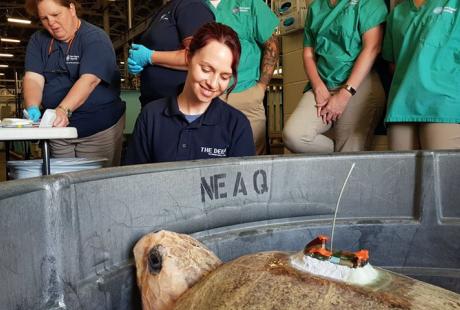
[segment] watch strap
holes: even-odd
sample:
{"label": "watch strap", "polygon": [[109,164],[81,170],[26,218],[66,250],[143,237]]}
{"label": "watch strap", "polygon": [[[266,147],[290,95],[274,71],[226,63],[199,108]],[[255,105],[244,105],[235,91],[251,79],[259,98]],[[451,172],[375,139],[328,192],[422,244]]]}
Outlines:
{"label": "watch strap", "polygon": [[62,107],[63,106],[58,106],[56,107],[64,111],[65,111],[67,117],[70,118],[72,115],[72,111],[70,109]]}
{"label": "watch strap", "polygon": [[345,84],[342,88],[343,88],[349,92],[352,96],[356,94],[356,89],[350,85],[349,84]]}

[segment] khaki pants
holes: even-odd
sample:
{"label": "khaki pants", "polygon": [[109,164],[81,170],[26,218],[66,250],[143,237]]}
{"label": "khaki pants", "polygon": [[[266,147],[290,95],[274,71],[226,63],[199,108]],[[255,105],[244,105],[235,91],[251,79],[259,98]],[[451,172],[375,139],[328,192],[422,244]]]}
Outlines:
{"label": "khaki pants", "polygon": [[339,120],[335,121],[333,126],[324,124],[321,118],[317,116],[316,104],[313,92],[311,90],[305,93],[291,116],[288,120],[283,130],[283,141],[286,147],[291,151],[297,153],[330,152],[347,152],[368,150],[370,148],[375,128],[383,113],[385,101],[385,95],[379,78],[376,73],[371,72],[363,81],[359,87],[356,94],[351,98]]}
{"label": "khaki pants", "polygon": [[49,144],[50,146],[51,157],[56,158],[72,158],[76,157],[87,158],[106,158],[108,159],[104,166],[105,167],[120,166],[123,135],[123,131],[125,124],[125,114],[124,114],[117,123],[111,127],[95,134],[84,138],[68,139],[61,139],[51,140]]}
{"label": "khaki pants", "polygon": [[232,93],[227,97],[225,94],[219,97],[233,107],[241,111],[248,119],[252,129],[255,147],[256,147],[256,154],[259,155],[265,154],[266,150],[266,118],[263,103],[265,92],[261,87],[255,85],[255,86],[239,93]]}
{"label": "khaki pants", "polygon": [[391,150],[398,151],[422,149],[440,150],[441,149],[460,149],[460,124],[450,123],[390,123],[388,129],[389,142]]}

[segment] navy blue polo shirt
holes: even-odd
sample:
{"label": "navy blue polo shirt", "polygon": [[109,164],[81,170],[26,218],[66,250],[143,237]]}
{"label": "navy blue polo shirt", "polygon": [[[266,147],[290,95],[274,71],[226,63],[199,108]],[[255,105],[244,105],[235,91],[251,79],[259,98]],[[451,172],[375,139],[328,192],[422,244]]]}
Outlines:
{"label": "navy blue polo shirt", "polygon": [[87,137],[110,127],[118,121],[125,111],[125,104],[120,98],[120,76],[112,43],[106,33],[99,28],[81,19],[81,25],[70,45],[58,40],[53,40],[49,33],[45,30],[38,31],[33,34],[28,44],[25,61],[25,70],[41,74],[45,79],[42,102],[44,108],[56,108],[64,98],[77,80],[84,74],[93,74],[102,80],[96,87],[85,102],[71,116],[69,126],[77,128],[79,138]]}
{"label": "navy blue polo shirt", "polygon": [[[186,38],[194,35],[197,29],[207,22],[214,21],[214,16],[212,12],[203,0],[172,0],[165,4],[156,14],[153,18],[149,28],[141,35],[140,43],[150,49],[157,51],[171,51],[183,49],[182,41]],[[184,83],[186,76],[186,71],[171,69],[160,66],[152,65],[147,65],[141,73],[141,94],[140,99],[142,106],[154,100],[176,95],[178,86]]]}
{"label": "navy blue polo shirt", "polygon": [[255,155],[255,149],[252,132],[249,121],[242,113],[216,97],[205,112],[193,122],[189,123],[182,112],[178,109],[177,96],[157,100],[145,106],[137,120],[127,153],[125,164],[135,164],[174,161],[200,159],[230,157],[247,156]]}

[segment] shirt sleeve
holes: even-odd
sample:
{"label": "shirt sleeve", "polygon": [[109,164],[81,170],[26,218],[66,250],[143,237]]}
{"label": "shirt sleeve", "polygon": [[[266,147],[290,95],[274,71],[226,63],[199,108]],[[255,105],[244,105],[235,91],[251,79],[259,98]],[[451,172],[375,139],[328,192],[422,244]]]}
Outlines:
{"label": "shirt sleeve", "polygon": [[143,164],[148,163],[152,163],[153,161],[152,155],[150,151],[150,143],[153,136],[152,132],[152,136],[148,129],[147,123],[148,117],[145,109],[139,116],[136,122],[130,142],[128,146],[124,163],[126,165]]}
{"label": "shirt sleeve", "polygon": [[314,41],[313,34],[311,30],[311,9],[309,6],[307,13],[307,15],[305,21],[304,29],[303,46],[306,47],[310,47],[314,46]]}
{"label": "shirt sleeve", "polygon": [[371,29],[384,22],[387,16],[388,12],[388,8],[383,0],[368,0],[363,3],[361,8],[359,26],[359,30],[361,35],[370,29]]}
{"label": "shirt sleeve", "polygon": [[[29,41],[27,46],[25,58],[25,71],[28,72],[28,71],[33,72],[40,74],[43,74],[45,64],[43,60],[42,49],[42,45],[43,37],[40,37],[40,33],[36,31],[32,36]],[[51,41],[51,39],[48,40]]]}
{"label": "shirt sleeve", "polygon": [[393,43],[392,32],[393,24],[392,20],[393,14],[390,14],[387,19],[386,28],[383,42],[382,51],[382,58],[390,62],[395,62],[394,58],[393,47]]}
{"label": "shirt sleeve", "polygon": [[183,1],[184,4],[178,7],[175,13],[176,24],[180,36],[182,40],[188,37],[192,37],[200,27],[206,23],[214,21],[215,19],[213,14],[209,7],[203,1]]}
{"label": "shirt sleeve", "polygon": [[253,27],[253,31],[256,41],[260,44],[264,44],[273,34],[275,30],[279,23],[278,19],[274,13],[267,5],[263,0],[253,0],[253,14],[254,20]]}
{"label": "shirt sleeve", "polygon": [[232,138],[232,145],[230,149],[229,157],[252,156],[256,155],[255,154],[255,148],[252,131],[250,124],[247,118],[243,115],[241,115],[235,125],[235,129],[234,134]]}
{"label": "shirt sleeve", "polygon": [[106,83],[111,84],[117,78],[118,69],[114,50],[110,39],[103,33],[98,33],[95,31],[88,34],[83,42],[81,58],[80,60],[79,75],[88,74],[93,74]]}

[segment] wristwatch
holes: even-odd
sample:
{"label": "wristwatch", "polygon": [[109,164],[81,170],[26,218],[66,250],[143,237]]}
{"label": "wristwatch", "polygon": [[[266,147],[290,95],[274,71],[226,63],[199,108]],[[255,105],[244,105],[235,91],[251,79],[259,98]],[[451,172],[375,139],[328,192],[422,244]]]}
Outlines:
{"label": "wristwatch", "polygon": [[62,107],[63,106],[60,106],[56,107],[64,111],[65,111],[67,117],[70,118],[72,115],[72,111],[70,109]]}
{"label": "wristwatch", "polygon": [[356,94],[356,89],[351,86],[352,85],[346,84],[341,88],[343,88],[349,92],[352,96]]}

